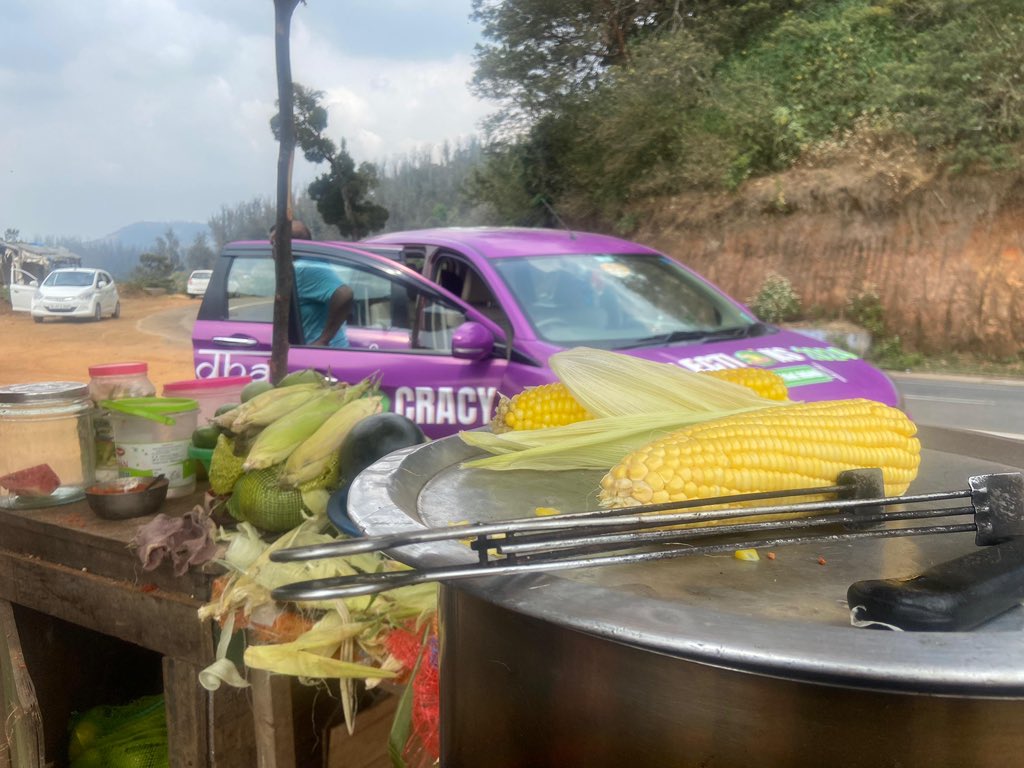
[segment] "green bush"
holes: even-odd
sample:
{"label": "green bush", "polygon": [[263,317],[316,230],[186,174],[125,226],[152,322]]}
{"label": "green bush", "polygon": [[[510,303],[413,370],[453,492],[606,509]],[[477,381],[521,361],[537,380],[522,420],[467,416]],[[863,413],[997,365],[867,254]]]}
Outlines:
{"label": "green bush", "polygon": [[781,322],[799,319],[802,313],[800,299],[789,280],[783,276],[773,273],[768,275],[756,296],[752,298],[747,302],[759,318],[768,322]]}
{"label": "green bush", "polygon": [[861,291],[851,296],[847,304],[847,315],[850,321],[863,328],[875,337],[882,337],[886,335],[886,326],[880,298],[875,287],[869,284],[864,287]]}

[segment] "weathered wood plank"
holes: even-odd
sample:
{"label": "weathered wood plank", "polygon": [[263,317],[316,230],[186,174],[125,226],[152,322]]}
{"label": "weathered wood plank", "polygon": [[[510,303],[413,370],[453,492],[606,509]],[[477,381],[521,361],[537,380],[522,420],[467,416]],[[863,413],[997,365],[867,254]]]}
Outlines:
{"label": "weathered wood plank", "polygon": [[37,558],[0,549],[0,598],[141,646],[148,649],[203,665],[211,663],[214,657],[213,636],[211,622],[199,620],[197,612],[203,602],[191,596],[162,590],[144,591],[128,582],[96,575]]}
{"label": "weathered wood plank", "polygon": [[247,674],[252,689],[255,738],[258,768],[293,768],[295,764],[295,749],[291,678],[260,670],[250,669]]}
{"label": "weathered wood plank", "polygon": [[358,712],[353,733],[349,734],[343,722],[329,731],[329,741],[325,764],[325,768],[390,768],[392,764],[388,751],[388,740],[400,696],[393,694],[387,694],[373,702],[371,706]]}
{"label": "weathered wood plank", "polygon": [[[142,584],[153,584],[165,589],[208,598],[209,572],[220,572],[220,567],[212,565],[207,569],[194,569],[181,576],[175,575],[170,564],[165,562],[153,571],[143,571],[141,563],[129,546],[139,527],[151,520],[153,516],[121,520],[105,520],[97,517],[84,502],[32,510],[14,510],[0,509],[0,547],[18,553],[26,554],[92,573]],[[181,515],[193,507],[197,497],[167,500],[161,510],[165,515]]]}
{"label": "weathered wood plank", "polygon": [[0,653],[0,722],[3,726],[0,730],[0,768],[43,768],[45,751],[43,724],[32,680],[28,673],[12,607],[9,602],[0,600],[0,636],[5,641]]}

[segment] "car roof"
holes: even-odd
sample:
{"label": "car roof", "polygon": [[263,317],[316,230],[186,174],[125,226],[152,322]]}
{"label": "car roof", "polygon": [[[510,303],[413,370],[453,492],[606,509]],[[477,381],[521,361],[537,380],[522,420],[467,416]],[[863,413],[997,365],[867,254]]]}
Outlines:
{"label": "car roof", "polygon": [[659,254],[657,250],[621,238],[594,233],[555,229],[516,227],[453,227],[403,231],[367,238],[367,243],[380,243],[430,245],[453,248],[470,249],[487,259],[535,255],[606,253],[634,253]]}

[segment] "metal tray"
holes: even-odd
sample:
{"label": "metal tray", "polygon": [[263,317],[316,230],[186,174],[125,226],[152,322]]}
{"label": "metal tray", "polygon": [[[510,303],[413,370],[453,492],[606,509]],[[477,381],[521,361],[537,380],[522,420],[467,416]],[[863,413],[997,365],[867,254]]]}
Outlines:
{"label": "metal tray", "polygon": [[[740,561],[729,555],[506,577],[485,577],[456,585],[500,606],[574,629],[689,659],[789,678],[886,689],[1017,698],[1024,693],[1024,609],[1017,608],[969,633],[903,633],[852,627],[845,599],[847,587],[857,580],[907,576],[973,550],[973,533],[780,547],[774,560]],[[554,507],[564,512],[594,508],[600,472],[469,471],[458,466],[475,452],[455,436],[390,455],[363,472],[350,490],[349,515],[368,536],[468,522],[490,522],[531,515],[536,507]],[[966,488],[969,475],[1024,470],[1024,444],[978,433],[922,427],[922,468],[910,493]],[[475,553],[457,542],[402,547],[390,553],[407,564],[423,567],[475,561]]]}

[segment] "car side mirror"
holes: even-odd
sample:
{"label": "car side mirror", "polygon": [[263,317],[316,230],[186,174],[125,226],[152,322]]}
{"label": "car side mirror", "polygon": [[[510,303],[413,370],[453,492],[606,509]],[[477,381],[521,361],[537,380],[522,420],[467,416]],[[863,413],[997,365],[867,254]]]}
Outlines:
{"label": "car side mirror", "polygon": [[29,286],[32,287],[38,287],[39,283],[38,280],[30,280],[29,282]]}
{"label": "car side mirror", "polygon": [[469,360],[480,360],[492,355],[495,340],[492,332],[483,325],[474,321],[468,321],[456,327],[452,334],[452,353],[454,358]]}

